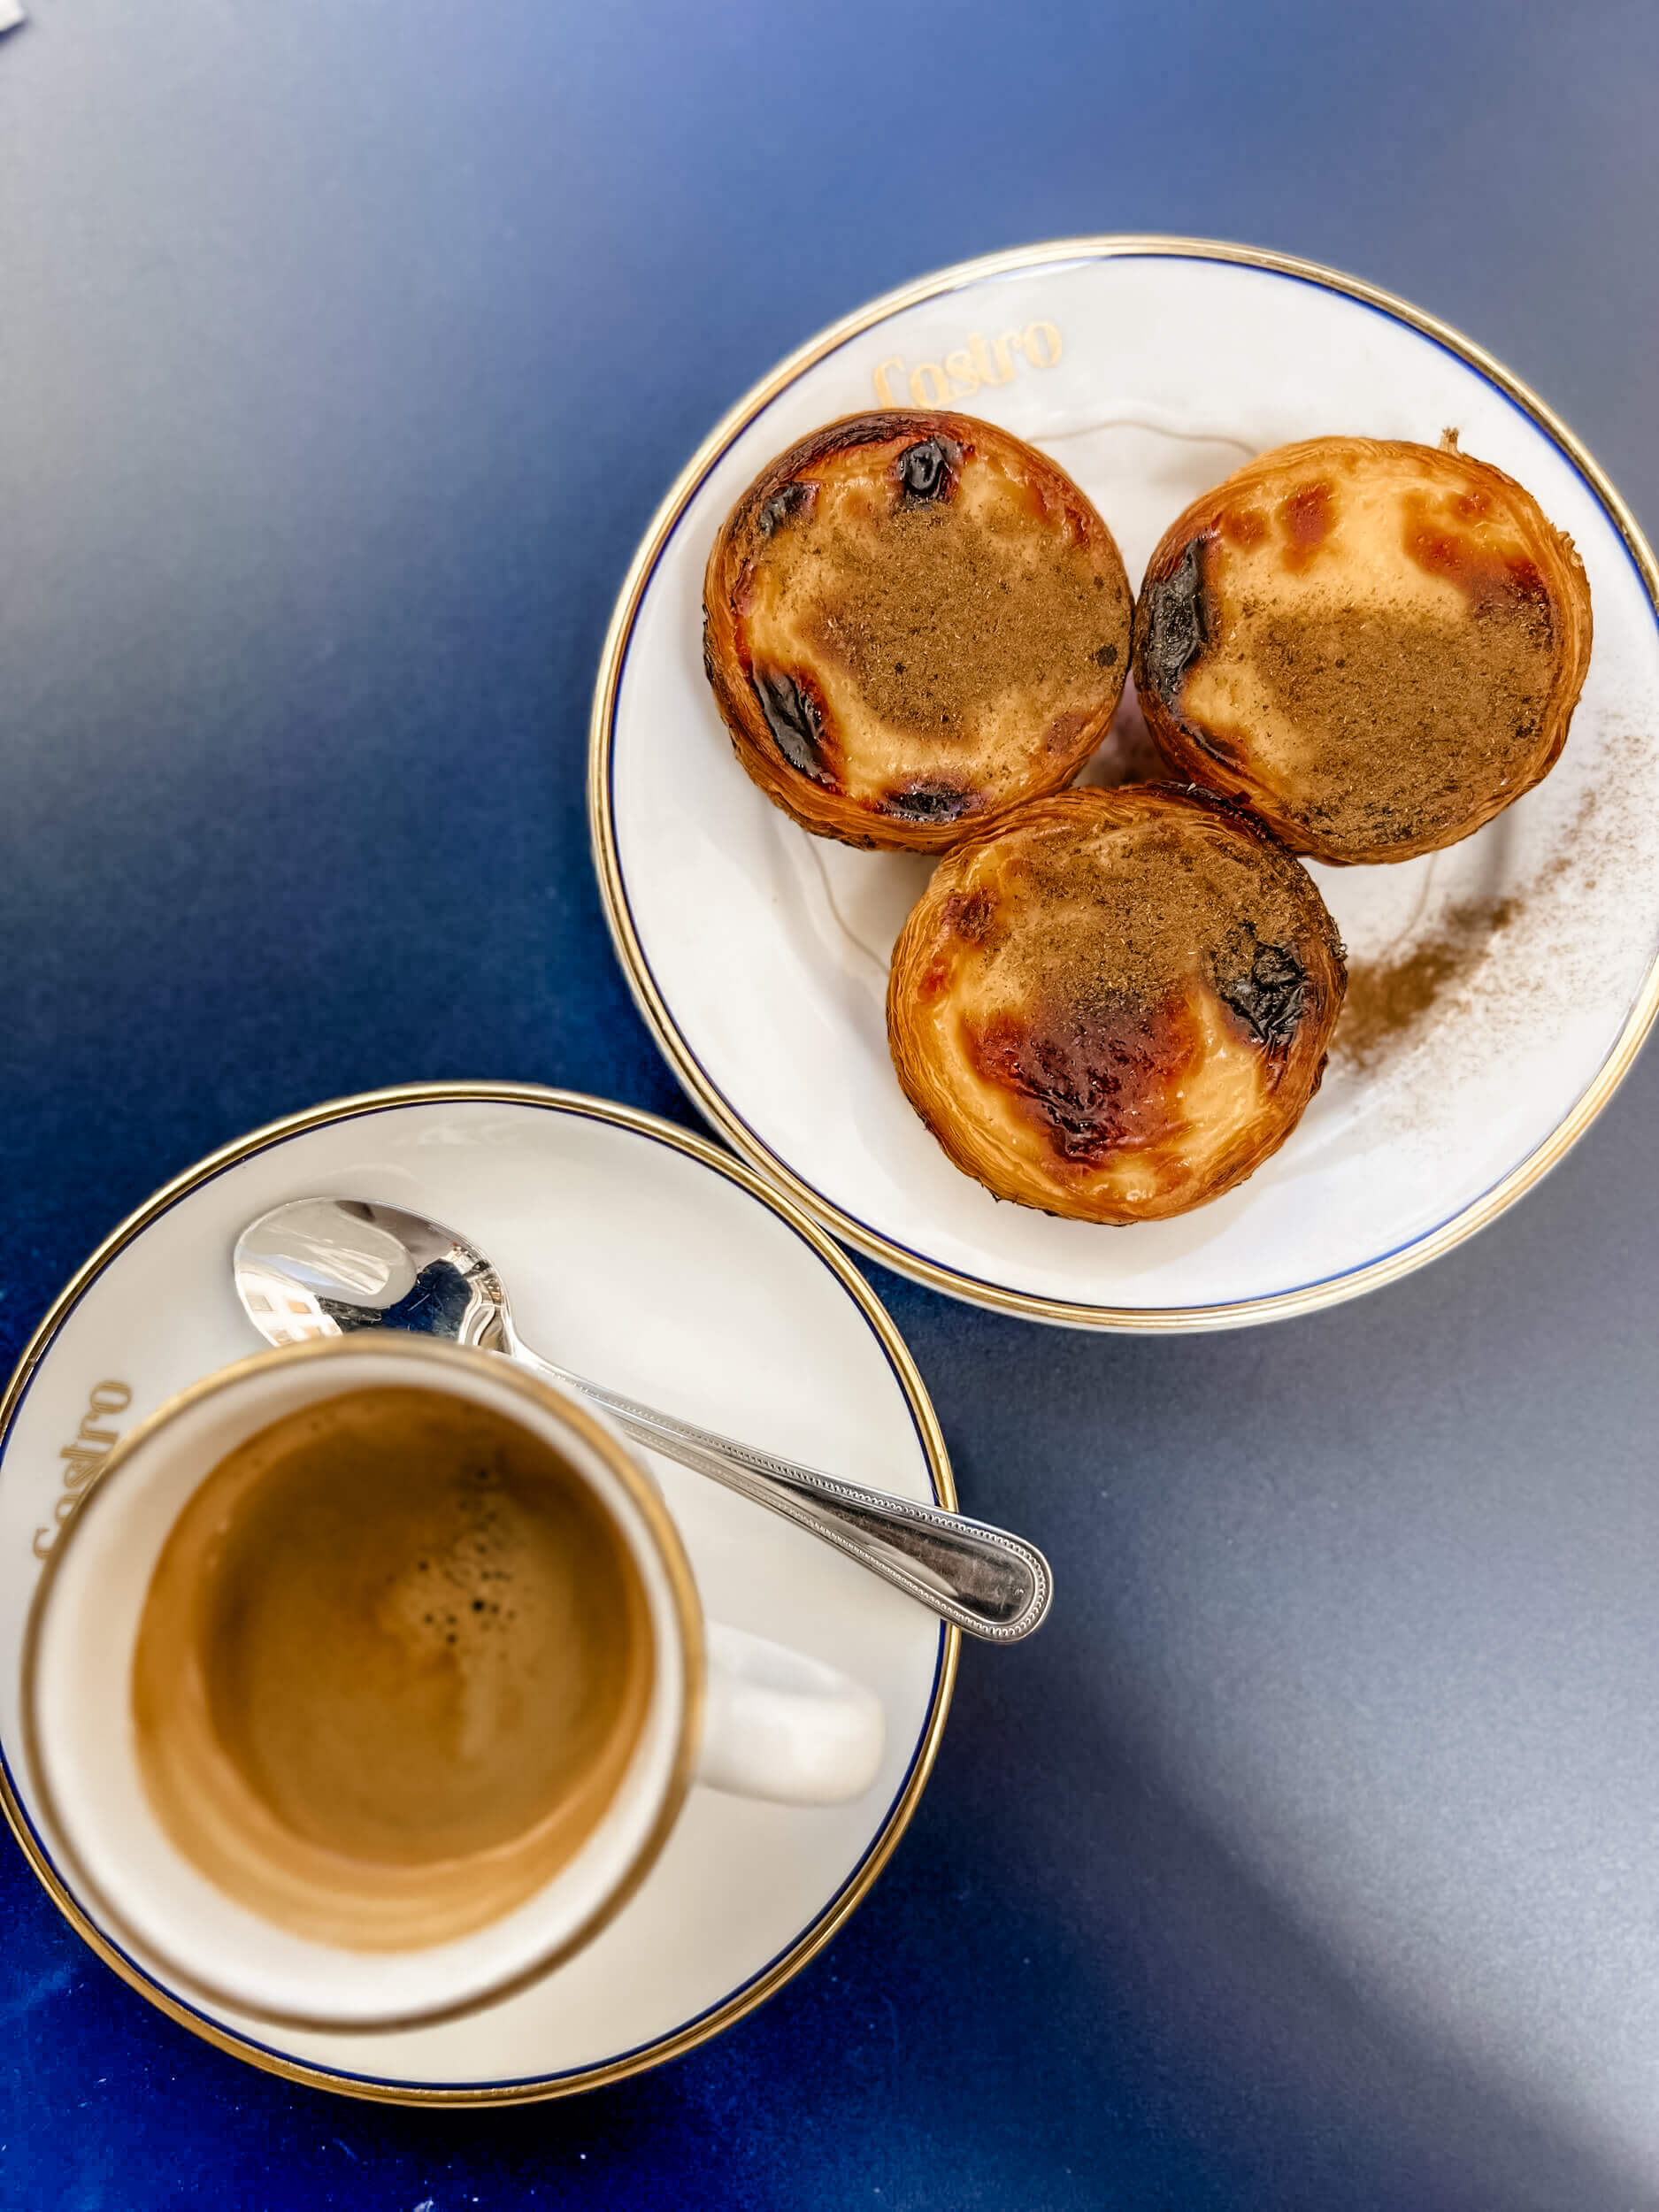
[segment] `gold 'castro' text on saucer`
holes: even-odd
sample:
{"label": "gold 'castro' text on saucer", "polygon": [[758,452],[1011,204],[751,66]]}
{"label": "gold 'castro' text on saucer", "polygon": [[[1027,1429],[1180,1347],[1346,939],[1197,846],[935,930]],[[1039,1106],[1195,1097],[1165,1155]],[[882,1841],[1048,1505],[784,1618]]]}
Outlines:
{"label": "gold 'castro' text on saucer", "polygon": [[948,351],[940,361],[926,360],[908,367],[903,356],[889,355],[876,365],[872,376],[877,401],[884,409],[903,405],[906,396],[916,407],[945,408],[954,400],[966,399],[981,388],[1008,384],[1025,365],[1044,371],[1056,365],[1063,356],[1062,334],[1052,320],[1033,321],[1020,331],[1006,331],[989,342],[981,332],[971,333],[963,347]]}
{"label": "gold 'castro' text on saucer", "polygon": [[75,1438],[60,1450],[59,1458],[66,1463],[51,1523],[35,1529],[31,1548],[37,1557],[44,1558],[54,1546],[58,1532],[100,1469],[120,1432],[110,1421],[132,1403],[132,1387],[119,1380],[106,1379],[96,1383],[89,1394],[88,1409],[81,1420]]}

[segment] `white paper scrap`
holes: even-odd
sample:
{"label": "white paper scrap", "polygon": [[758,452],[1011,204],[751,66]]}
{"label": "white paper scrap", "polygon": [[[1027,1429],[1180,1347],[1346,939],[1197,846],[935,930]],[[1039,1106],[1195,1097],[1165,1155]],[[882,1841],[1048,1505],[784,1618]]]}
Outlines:
{"label": "white paper scrap", "polygon": [[26,19],[26,11],[19,0],[0,0],[0,35],[24,24]]}

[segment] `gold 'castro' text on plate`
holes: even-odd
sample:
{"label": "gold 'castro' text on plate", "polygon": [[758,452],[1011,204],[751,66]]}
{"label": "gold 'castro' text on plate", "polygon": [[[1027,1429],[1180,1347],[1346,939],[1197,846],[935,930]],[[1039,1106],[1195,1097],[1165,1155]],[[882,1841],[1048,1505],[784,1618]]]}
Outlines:
{"label": "gold 'castro' text on plate", "polygon": [[887,356],[874,367],[873,380],[877,402],[886,409],[902,405],[905,391],[913,406],[939,408],[948,406],[952,400],[967,398],[982,387],[1009,384],[1024,365],[1045,371],[1059,364],[1063,351],[1062,334],[1052,320],[1033,321],[1021,331],[1006,331],[988,342],[982,332],[971,333],[964,345],[946,353],[941,361],[925,360],[908,369],[902,355]]}

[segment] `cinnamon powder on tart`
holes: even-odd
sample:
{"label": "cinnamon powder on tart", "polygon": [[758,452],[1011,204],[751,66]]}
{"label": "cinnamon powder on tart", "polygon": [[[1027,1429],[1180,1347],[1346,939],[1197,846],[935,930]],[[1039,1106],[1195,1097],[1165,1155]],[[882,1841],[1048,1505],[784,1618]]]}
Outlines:
{"label": "cinnamon powder on tart", "polygon": [[1120,556],[1107,527],[1071,480],[1038,451],[993,426],[962,415],[891,411],[833,423],[780,457],[753,484],[718,533],[705,574],[704,665],[741,763],[770,797],[806,828],[858,845],[935,849],[1071,780],[1110,726],[1128,668],[1131,597]]}
{"label": "cinnamon powder on tart", "polygon": [[1124,1223],[1179,1214],[1233,1187],[1284,1141],[1318,1085],[1344,986],[1342,951],[1333,926],[1308,873],[1248,817],[1207,795],[1152,786],[1071,792],[1027,804],[1000,827],[968,840],[942,861],[895,947],[887,999],[889,1045],[905,1094],[955,1164],[1001,1196],[1084,1220]]}
{"label": "cinnamon powder on tart", "polygon": [[1588,664],[1592,624],[1587,580],[1570,540],[1552,527],[1529,493],[1497,469],[1462,453],[1449,436],[1440,448],[1339,436],[1309,441],[1262,455],[1190,506],[1167,530],[1148,564],[1134,628],[1136,686],[1155,742],[1175,772],[1247,802],[1291,849],[1333,863],[1394,861],[1442,847],[1470,834],[1543,777],[1560,753]]}

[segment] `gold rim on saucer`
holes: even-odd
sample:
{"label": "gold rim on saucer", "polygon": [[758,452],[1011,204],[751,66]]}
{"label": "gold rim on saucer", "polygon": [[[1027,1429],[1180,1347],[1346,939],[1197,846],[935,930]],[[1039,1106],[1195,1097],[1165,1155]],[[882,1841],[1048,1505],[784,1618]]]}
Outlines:
{"label": "gold rim on saucer", "polygon": [[660,505],[628,570],[604,642],[590,721],[588,797],[590,833],[599,886],[615,949],[636,1004],[681,1086],[710,1124],[780,1190],[848,1245],[914,1280],[970,1302],[1040,1321],[1113,1332],[1187,1332],[1258,1323],[1314,1311],[1386,1285],[1451,1250],[1496,1217],[1555,1166],[1597,1117],[1627,1072],[1659,1010],[1659,956],[1652,964],[1622,1031],[1588,1087],[1550,1135],[1515,1168],[1446,1222],[1394,1251],[1325,1280],[1262,1296],[1213,1304],[1141,1309],[1100,1305],[1018,1291],[939,1263],[847,1213],[787,1164],[741,1119],[701,1065],[654,979],[626,901],[611,799],[612,740],[621,674],[641,603],[673,531],[707,474],[745,428],[803,373],[855,336],[921,303],[988,279],[1057,263],[1155,257],[1224,263],[1289,276],[1379,310],[1454,354],[1507,396],[1569,459],[1616,525],[1659,616],[1659,565],[1629,509],[1582,443],[1527,386],[1463,334],[1379,288],[1304,259],[1221,242],[1153,234],[1110,234],[1056,241],[956,264],[881,296],[808,341],[739,401],[697,449]]}
{"label": "gold rim on saucer", "polygon": [[[680,2029],[608,2062],[557,2076],[493,2084],[426,2085],[360,2077],[306,2063],[243,2037],[192,2008],[123,1955],[88,1918],[61,1878],[16,1798],[4,1760],[0,1758],[0,1809],[35,1877],[72,1927],[112,1970],[163,2013],[202,2039],[265,2070],[308,2085],[365,2100],[412,2106],[518,2103],[568,2095],[621,2080],[695,2049],[760,2006],[796,1974],[830,1939],[867,1893],[910,1823],[933,1766],[953,1693],[961,1633],[944,1623],[928,1715],[902,1785],[880,1829],[844,1886],[790,1947],[720,2004]],[[856,1268],[813,1219],[752,1171],[705,1140],[640,1110],[576,1093],[529,1085],[433,1083],[395,1087],[334,1100],[265,1125],[211,1155],[158,1190],[104,1240],[61,1290],[26,1346],[0,1399],[0,1451],[33,1374],[77,1303],[125,1247],[183,1197],[237,1163],[312,1129],[402,1107],[472,1102],[526,1105],[603,1122],[676,1149],[741,1187],[785,1222],[817,1255],[858,1307],[891,1363],[924,1453],[938,1504],[953,1510],[957,1500],[942,1431],[916,1364],[892,1320]]]}

